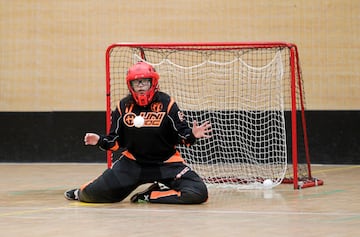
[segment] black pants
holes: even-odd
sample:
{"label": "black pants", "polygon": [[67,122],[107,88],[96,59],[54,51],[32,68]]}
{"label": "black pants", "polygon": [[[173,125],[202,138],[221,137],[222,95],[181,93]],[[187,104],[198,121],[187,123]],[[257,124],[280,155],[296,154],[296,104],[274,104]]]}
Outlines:
{"label": "black pants", "polygon": [[186,165],[182,163],[168,163],[152,165],[146,164],[140,164],[133,160],[127,158],[124,156],[113,164],[112,168],[105,170],[103,174],[91,182],[81,187],[79,195],[79,201],[95,203],[106,203],[119,202],[124,199],[140,185],[157,181],[164,184],[172,190],[177,192],[178,195],[168,191],[157,198],[150,198],[150,202],[155,203],[178,204],[199,204],[205,202],[208,197],[207,187],[200,177]]}

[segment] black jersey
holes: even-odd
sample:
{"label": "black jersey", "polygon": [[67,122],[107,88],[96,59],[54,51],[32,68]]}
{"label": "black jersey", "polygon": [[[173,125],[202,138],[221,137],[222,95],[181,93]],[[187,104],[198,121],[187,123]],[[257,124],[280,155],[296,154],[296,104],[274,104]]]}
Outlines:
{"label": "black jersey", "polygon": [[[106,136],[101,136],[98,144],[102,149],[115,151],[120,148],[124,149],[123,154],[127,157],[142,163],[177,162],[183,161],[179,153],[176,149],[176,144],[182,144],[189,145],[193,144],[196,140],[183,114],[172,97],[163,92],[157,92],[153,100],[149,105],[142,107],[135,103],[130,95],[122,99],[119,103],[116,110],[112,113],[112,124],[110,133]],[[135,127],[133,121],[136,115],[144,117],[144,125],[140,128]]]}

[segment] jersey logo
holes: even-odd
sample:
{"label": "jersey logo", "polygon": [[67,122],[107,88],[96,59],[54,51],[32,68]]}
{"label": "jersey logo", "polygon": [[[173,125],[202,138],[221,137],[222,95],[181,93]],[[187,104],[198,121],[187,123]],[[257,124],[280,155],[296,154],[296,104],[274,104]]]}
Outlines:
{"label": "jersey logo", "polygon": [[[166,113],[164,112],[141,112],[140,115],[141,116],[144,118],[144,123],[143,127],[159,127],[161,124],[164,118]],[[136,114],[131,112],[130,113],[126,113],[123,119],[124,124],[129,127],[133,127],[134,126],[134,122],[133,121],[136,116]]]}
{"label": "jersey logo", "polygon": [[158,112],[162,111],[163,107],[163,103],[159,102],[155,102],[151,104],[151,110],[154,112]]}
{"label": "jersey logo", "polygon": [[185,116],[183,112],[182,111],[178,111],[178,117],[181,122],[183,122],[185,120]]}

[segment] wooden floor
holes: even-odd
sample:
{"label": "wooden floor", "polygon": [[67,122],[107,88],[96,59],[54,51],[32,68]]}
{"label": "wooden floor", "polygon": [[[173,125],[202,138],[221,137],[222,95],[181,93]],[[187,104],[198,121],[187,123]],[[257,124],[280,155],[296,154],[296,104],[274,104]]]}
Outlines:
{"label": "wooden floor", "polygon": [[293,190],[291,185],[281,185],[271,190],[222,190],[210,188],[210,198],[206,204],[192,205],[131,204],[128,199],[116,204],[87,204],[64,200],[63,193],[66,189],[76,187],[95,177],[102,172],[106,164],[18,164],[0,163],[0,236],[4,237],[13,236],[34,236],[38,237],[73,236],[105,236],[109,237],[116,236],[204,236],[208,237],[217,236],[247,236],[259,237],[276,236],[322,236],[360,236],[360,166],[313,166],[313,175],[324,180],[325,185],[301,190]]}

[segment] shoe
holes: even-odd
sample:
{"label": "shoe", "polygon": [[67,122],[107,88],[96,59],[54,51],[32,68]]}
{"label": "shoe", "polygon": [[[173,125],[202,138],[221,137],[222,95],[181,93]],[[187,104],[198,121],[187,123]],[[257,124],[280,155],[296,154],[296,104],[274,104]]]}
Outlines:
{"label": "shoe", "polygon": [[152,191],[160,191],[161,189],[161,188],[158,182],[154,182],[153,184],[148,187],[148,188],[141,192],[134,194],[130,199],[132,203],[148,203],[150,199],[150,195]]}
{"label": "shoe", "polygon": [[79,195],[78,197],[79,189],[71,189],[73,190],[69,190],[64,193],[64,197],[69,200],[79,200]]}

